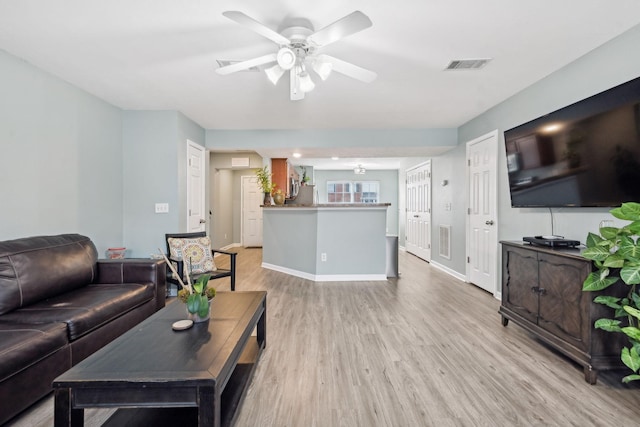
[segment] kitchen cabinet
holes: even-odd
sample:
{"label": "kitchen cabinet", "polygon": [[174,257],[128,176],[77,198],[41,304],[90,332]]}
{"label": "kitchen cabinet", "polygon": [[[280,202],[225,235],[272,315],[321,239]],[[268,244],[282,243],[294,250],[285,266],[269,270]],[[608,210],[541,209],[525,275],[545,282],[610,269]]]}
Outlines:
{"label": "kitchen cabinet", "polygon": [[601,293],[623,296],[626,292],[625,284],[617,284],[603,292],[582,292],[582,283],[593,268],[591,261],[581,256],[579,249],[572,248],[558,249],[531,245],[520,242],[506,242],[502,241],[502,303],[499,311],[502,317],[502,326],[507,326],[510,320],[584,367],[585,380],[592,384],[596,383],[598,370],[622,368],[620,352],[626,341],[625,335],[596,330],[593,325],[596,320],[603,317],[612,318],[613,314],[610,309],[600,304],[593,303],[593,298]]}
{"label": "kitchen cabinet", "polygon": [[292,197],[291,188],[292,179],[296,179],[298,175],[294,166],[290,164],[286,158],[271,158],[272,181],[276,184],[276,189],[280,189],[285,193],[286,197]]}

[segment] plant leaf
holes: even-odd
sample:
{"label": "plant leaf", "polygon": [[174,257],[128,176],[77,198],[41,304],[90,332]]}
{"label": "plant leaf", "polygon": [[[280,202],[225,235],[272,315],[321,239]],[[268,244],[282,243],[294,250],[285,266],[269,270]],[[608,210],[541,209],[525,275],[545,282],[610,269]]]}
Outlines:
{"label": "plant leaf", "polygon": [[603,318],[595,321],[594,326],[597,329],[601,329],[610,332],[621,332],[620,323],[622,323],[618,320],[615,320]]}
{"label": "plant leaf", "polygon": [[620,230],[619,228],[615,227],[603,227],[599,229],[599,230],[602,237],[607,240],[612,240],[616,238]]}
{"label": "plant leaf", "polygon": [[620,239],[620,243],[618,251],[616,253],[628,260],[634,261],[640,261],[640,247],[635,244],[634,240],[626,236],[625,236]]}
{"label": "plant leaf", "polygon": [[634,235],[640,235],[640,221],[638,220],[635,221],[627,225],[626,228]]}
{"label": "plant leaf", "polygon": [[612,209],[610,212],[613,216],[619,219],[631,221],[636,221],[640,220],[640,203],[632,202],[625,202],[620,207]]}
{"label": "plant leaf", "polygon": [[[640,341],[640,329],[639,329],[635,327],[627,326],[629,327],[624,327],[620,330],[630,338],[637,341]],[[636,354],[637,356],[637,351]]]}
{"label": "plant leaf", "polygon": [[619,303],[621,299],[617,297],[601,295],[594,298],[594,302],[600,304],[602,304],[614,309],[618,309],[622,307]]}
{"label": "plant leaf", "polygon": [[636,292],[632,292],[631,296],[633,303],[635,306],[640,308],[640,295]]}
{"label": "plant leaf", "polygon": [[625,283],[630,285],[635,284],[640,284],[640,266],[624,266],[620,271],[620,277]]}
{"label": "plant leaf", "polygon": [[633,375],[629,375],[624,377],[622,380],[623,383],[628,383],[632,381],[640,380],[640,375],[634,374]]}
{"label": "plant leaf", "polygon": [[608,277],[608,269],[605,269],[598,272],[593,272],[589,274],[583,283],[583,291],[597,291],[605,289],[618,281],[618,278],[614,277]]}
{"label": "plant leaf", "polygon": [[588,247],[582,252],[582,256],[588,259],[599,261],[604,261],[610,254],[609,250],[601,246],[597,245],[598,246]]}
{"label": "plant leaf", "polygon": [[199,309],[200,301],[198,297],[198,295],[192,294],[188,296],[187,301],[187,310],[191,313],[197,313]]}
{"label": "plant leaf", "polygon": [[621,359],[623,363],[635,373],[640,369],[640,357],[637,352],[635,348],[630,349],[626,347],[621,350]]}
{"label": "plant leaf", "polygon": [[603,239],[602,237],[594,233],[590,232],[589,232],[585,243],[587,248],[591,248],[597,246]]}
{"label": "plant leaf", "polygon": [[630,315],[640,320],[640,310],[630,306],[624,306],[623,309]]}
{"label": "plant leaf", "polygon": [[197,312],[200,317],[206,317],[209,312],[209,303],[206,295],[200,295],[202,296],[198,296],[199,302],[199,308]]}
{"label": "plant leaf", "polygon": [[621,268],[624,266],[625,258],[619,254],[615,253],[610,255],[604,260],[603,265],[604,267],[615,268]]}

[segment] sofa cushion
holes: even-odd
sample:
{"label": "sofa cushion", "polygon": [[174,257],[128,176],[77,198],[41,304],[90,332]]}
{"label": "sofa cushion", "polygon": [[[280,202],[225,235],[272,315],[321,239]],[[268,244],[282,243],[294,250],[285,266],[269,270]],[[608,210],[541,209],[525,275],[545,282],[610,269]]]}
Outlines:
{"label": "sofa cushion", "polygon": [[154,284],[144,284],[126,283],[124,284],[93,284],[40,302],[21,309],[15,310],[2,316],[2,322],[11,321],[30,324],[36,324],[62,322],[67,324],[69,341],[74,340],[154,298],[155,294]]}
{"label": "sofa cushion", "polygon": [[0,242],[0,315],[19,308],[24,307],[47,298],[79,288],[93,282],[96,275],[97,253],[95,246],[88,237],[75,234],[66,234],[54,236],[41,236],[25,238]]}
{"label": "sofa cushion", "polygon": [[0,382],[44,359],[67,345],[67,329],[65,323],[55,323],[38,325],[11,323],[0,321],[0,365]]}

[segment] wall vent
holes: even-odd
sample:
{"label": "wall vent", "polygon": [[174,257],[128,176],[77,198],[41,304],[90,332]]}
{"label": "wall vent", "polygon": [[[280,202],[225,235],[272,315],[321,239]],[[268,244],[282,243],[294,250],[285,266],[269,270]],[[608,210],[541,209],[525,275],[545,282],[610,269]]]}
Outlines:
{"label": "wall vent", "polygon": [[[221,67],[222,67],[238,63],[243,61],[233,60],[218,60],[220,59],[216,60],[220,68]],[[259,66],[254,66],[247,69],[238,71],[239,72],[261,72],[260,68],[257,67]]]}
{"label": "wall vent", "polygon": [[484,58],[482,59],[468,59],[452,60],[449,64],[444,70],[470,70],[481,69],[492,59],[488,58]]}
{"label": "wall vent", "polygon": [[450,247],[451,239],[451,225],[439,225],[439,256],[440,256],[446,259],[451,259]]}
{"label": "wall vent", "polygon": [[248,168],[250,164],[249,158],[248,157],[244,158],[235,158],[235,157],[231,159],[231,167],[234,168]]}

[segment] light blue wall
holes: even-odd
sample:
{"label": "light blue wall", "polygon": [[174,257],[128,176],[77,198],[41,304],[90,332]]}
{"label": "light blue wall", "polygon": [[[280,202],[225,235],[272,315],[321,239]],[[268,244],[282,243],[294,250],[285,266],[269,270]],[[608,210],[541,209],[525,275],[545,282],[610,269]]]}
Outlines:
{"label": "light blue wall", "polygon": [[[263,262],[278,267],[313,276],[319,276],[319,280],[333,276],[386,276],[386,240],[384,231],[386,213],[384,209],[374,208],[332,208],[306,209],[305,208],[265,208],[263,214],[264,221]],[[326,261],[322,260],[322,253],[326,254]]]}
{"label": "light blue wall", "polygon": [[392,235],[398,235],[399,231],[398,216],[399,207],[398,202],[398,194],[399,190],[398,179],[398,170],[367,170],[365,175],[357,175],[351,170],[315,170],[314,171],[314,178],[313,182],[318,196],[317,203],[327,203],[327,181],[337,181],[341,180],[350,181],[378,181],[380,184],[380,203],[392,203],[387,209],[386,233]]}
{"label": "light blue wall", "polygon": [[[124,149],[123,171],[125,185],[124,192],[124,243],[129,250],[128,256],[137,257],[147,257],[165,248],[164,233],[185,232],[187,227],[186,204],[186,165],[187,139],[203,145],[204,131],[181,114],[174,111],[124,111],[123,116],[123,139]],[[169,203],[169,213],[155,214],[155,203]]]}
{"label": "light blue wall", "polygon": [[272,265],[285,267],[289,269],[310,274],[316,274],[317,245],[319,237],[318,220],[318,211],[309,209],[305,210],[282,208],[272,208],[263,210],[263,262]]}
{"label": "light blue wall", "polygon": [[[348,208],[341,210],[319,210],[317,224],[316,274],[321,275],[380,275],[384,277],[386,270],[386,242],[384,230],[386,225],[385,211],[376,209],[362,209],[356,212]],[[323,262],[321,258],[322,253],[327,253],[327,260]]]}
{"label": "light blue wall", "polygon": [[[538,82],[472,120],[459,128],[459,147],[434,160],[432,166],[434,182],[446,177],[451,177],[453,190],[461,194],[464,187],[464,173],[460,173],[455,178],[451,171],[463,171],[465,167],[465,148],[467,142],[496,129],[499,131],[498,152],[498,195],[499,211],[498,234],[500,240],[518,240],[525,236],[551,233],[551,217],[548,209],[538,208],[511,208],[510,203],[503,135],[503,131],[640,76],[640,55],[636,54],[640,45],[640,25],[636,27]],[[583,242],[588,232],[597,229],[600,220],[609,218],[608,210],[595,208],[553,208],[554,233]],[[449,221],[453,223],[452,259],[438,261],[460,273],[465,273],[465,232],[465,219],[464,210],[466,206],[464,197],[453,196],[453,212],[445,212],[441,202],[434,203],[434,226],[441,221]],[[434,198],[438,199],[437,186],[434,190]]]}
{"label": "light blue wall", "polygon": [[120,110],[101,100],[7,53],[0,51],[0,199],[2,203],[0,210],[0,240],[45,234],[78,233],[89,236],[97,246],[100,256],[109,246],[119,246],[123,244],[122,202],[123,182],[121,134],[122,130]]}

